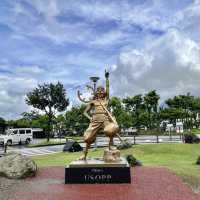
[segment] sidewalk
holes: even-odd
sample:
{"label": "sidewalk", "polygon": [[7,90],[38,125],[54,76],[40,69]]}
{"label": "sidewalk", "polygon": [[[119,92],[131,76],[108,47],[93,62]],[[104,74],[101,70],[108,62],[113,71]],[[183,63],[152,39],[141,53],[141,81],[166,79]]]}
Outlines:
{"label": "sidewalk", "polygon": [[192,192],[192,191],[187,185],[182,182],[180,178],[167,169],[165,168],[141,167],[132,168],[132,183],[130,184],[81,184],[74,185],[74,184],[64,185],[64,168],[60,167],[50,167],[48,168],[41,168],[38,173],[36,177],[27,179],[21,184],[16,193],[12,195],[12,200],[18,200],[16,199],[25,200],[70,200],[114,200],[132,200],[130,199],[139,200],[200,200],[200,197]]}

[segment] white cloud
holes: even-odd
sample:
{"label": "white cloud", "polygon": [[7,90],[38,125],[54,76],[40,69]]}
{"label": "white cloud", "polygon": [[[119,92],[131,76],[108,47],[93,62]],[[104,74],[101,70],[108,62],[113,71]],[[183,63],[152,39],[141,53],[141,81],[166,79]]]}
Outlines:
{"label": "white cloud", "polygon": [[[83,0],[44,0],[46,1],[34,0],[30,1],[16,1],[8,6],[2,7],[3,11],[0,14],[0,23],[5,25],[4,29],[10,29],[11,34],[6,35],[3,31],[3,39],[1,43],[3,50],[0,55],[0,92],[1,96],[0,101],[0,115],[10,118],[15,117],[25,110],[28,109],[24,102],[24,94],[39,83],[60,81],[66,85],[82,84],[89,76],[94,75],[100,76],[103,74],[105,65],[111,65],[111,72],[113,93],[117,95],[135,94],[153,89],[157,89],[164,98],[174,94],[191,91],[195,94],[199,94],[198,88],[200,71],[199,38],[200,28],[199,24],[200,18],[200,0],[188,3],[183,3],[186,1],[166,1],[162,0],[142,1],[129,1],[101,0],[103,1]],[[115,59],[119,53],[117,64]],[[75,99],[75,94],[70,100]]]}
{"label": "white cloud", "polygon": [[106,33],[100,34],[102,35],[97,35],[95,39],[94,40],[90,42],[90,44],[102,47],[102,46],[106,46],[113,45],[113,42],[116,46],[116,44],[123,43],[125,38],[127,34],[125,34],[121,31],[117,30],[118,31],[111,30],[113,31],[110,31]]}
{"label": "white cloud", "polygon": [[112,73],[112,85],[116,95],[124,96],[129,95],[133,95],[139,93],[144,93],[150,90],[155,89],[160,93],[162,98],[166,98],[170,96],[175,95],[182,93],[190,92],[195,95],[200,95],[199,87],[200,83],[200,45],[183,34],[175,30],[169,30],[166,34],[159,39],[154,41],[145,49],[143,51],[133,50],[126,52],[122,52],[119,58],[117,66]]}
{"label": "white cloud", "polygon": [[0,102],[0,116],[2,116],[10,119],[14,118],[19,115],[23,112],[27,110],[28,112],[29,108],[25,103],[25,97],[26,93],[32,89],[37,83],[37,81],[32,78],[32,79],[25,77],[27,76],[22,77],[16,76],[9,76],[1,73],[0,78],[0,97],[1,95]]}
{"label": "white cloud", "polygon": [[26,105],[25,100],[25,98],[26,94],[38,85],[44,82],[55,82],[59,81],[59,74],[55,74],[57,73],[52,69],[45,69],[41,67],[37,66],[16,66],[2,65],[0,66],[0,70],[4,71],[0,73],[0,97],[1,95],[0,102],[0,116],[2,116],[6,118],[7,119],[12,119],[18,117],[19,117],[19,115],[25,111],[27,111],[31,110],[31,107]]}
{"label": "white cloud", "polygon": [[200,18],[200,1],[198,0],[194,1],[190,6],[187,7],[183,10],[177,13],[177,16],[181,16],[178,22],[177,21],[177,25],[180,29],[182,31],[185,33],[187,33],[188,37],[190,37],[197,41],[200,41],[199,37],[200,29],[200,22],[199,24]]}
{"label": "white cloud", "polygon": [[[133,28],[133,26],[138,26],[145,30],[152,29],[159,29],[165,30],[169,27],[174,25],[173,18],[168,16],[168,11],[166,11],[157,3],[148,3],[148,1],[144,3],[136,5],[127,1],[61,1],[51,0],[45,1],[36,0],[32,1],[26,1],[35,9],[37,13],[29,11],[22,4],[18,2],[15,3],[12,10],[14,13],[2,18],[2,23],[6,23],[14,30],[16,35],[20,35],[36,37],[43,37],[49,39],[56,44],[62,44],[63,42],[80,43],[86,45],[96,45],[105,46],[117,43],[119,43],[119,40],[125,39],[131,41],[132,35],[126,33],[127,30]],[[105,30],[105,33],[98,33],[90,26],[98,22],[109,22],[113,20],[118,24],[118,30]],[[67,19],[64,23],[57,21],[56,16],[63,16],[70,17],[71,13],[76,16],[80,16],[81,21],[74,23],[68,22]],[[164,13],[165,17],[161,16],[160,12]]]}

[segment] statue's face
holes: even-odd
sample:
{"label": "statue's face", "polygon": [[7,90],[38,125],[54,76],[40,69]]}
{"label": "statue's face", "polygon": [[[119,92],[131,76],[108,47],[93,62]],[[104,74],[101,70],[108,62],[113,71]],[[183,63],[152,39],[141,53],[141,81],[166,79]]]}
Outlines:
{"label": "statue's face", "polygon": [[104,88],[100,88],[102,87],[98,88],[97,89],[96,95],[98,99],[102,99],[105,98],[105,92]]}

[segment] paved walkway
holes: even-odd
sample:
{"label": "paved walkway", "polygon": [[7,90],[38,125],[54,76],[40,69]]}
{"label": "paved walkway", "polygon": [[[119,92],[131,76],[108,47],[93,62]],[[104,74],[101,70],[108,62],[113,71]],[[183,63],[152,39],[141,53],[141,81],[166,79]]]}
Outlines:
{"label": "paved walkway", "polygon": [[20,199],[21,200],[132,200],[130,199],[139,200],[200,200],[200,197],[193,193],[191,189],[182,182],[180,178],[175,175],[170,171],[164,168],[138,167],[132,169],[132,184],[88,184],[80,185],[82,184],[73,185],[75,184],[67,185],[64,184],[64,168],[60,167],[51,167],[49,168],[44,168],[40,169],[36,177],[27,179],[21,184],[16,193],[12,195],[12,200]]}

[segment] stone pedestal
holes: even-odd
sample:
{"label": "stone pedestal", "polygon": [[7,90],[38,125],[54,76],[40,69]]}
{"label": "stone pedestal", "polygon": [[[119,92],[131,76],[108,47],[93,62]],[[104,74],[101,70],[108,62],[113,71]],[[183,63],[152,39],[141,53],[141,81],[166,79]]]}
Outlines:
{"label": "stone pedestal", "polygon": [[110,183],[131,183],[131,177],[130,168],[125,158],[120,157],[119,159],[118,157],[118,162],[105,162],[103,158],[95,158],[84,160],[77,160],[70,163],[65,169],[65,183],[68,184],[93,184],[97,183],[101,184]]}

